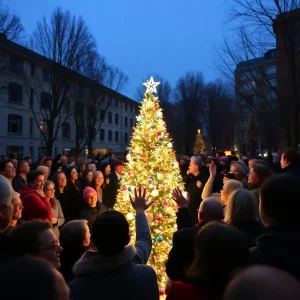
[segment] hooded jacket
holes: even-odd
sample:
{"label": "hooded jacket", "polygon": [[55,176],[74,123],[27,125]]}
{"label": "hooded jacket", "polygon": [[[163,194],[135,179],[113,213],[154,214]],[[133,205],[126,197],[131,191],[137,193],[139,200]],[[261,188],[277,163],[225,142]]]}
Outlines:
{"label": "hooded jacket", "polygon": [[35,219],[38,219],[44,221],[51,221],[52,215],[52,210],[50,202],[45,197],[41,197],[37,194],[35,189],[30,186],[23,186],[21,189],[20,193],[23,204],[23,209],[22,216],[23,220],[28,221]]}
{"label": "hooded jacket", "polygon": [[278,226],[274,226],[268,227],[265,231],[265,233],[256,239],[256,247],[250,248],[250,253],[251,259],[253,264],[262,264],[272,266],[286,271],[290,273],[296,277],[296,278],[300,279],[300,227],[285,227],[280,225]]}
{"label": "hooded jacket", "polygon": [[93,224],[97,217],[107,210],[105,206],[99,201],[97,201],[96,207],[92,207],[90,206],[86,203],[84,203],[83,208],[81,211],[81,217],[87,220],[89,228],[92,229]]}

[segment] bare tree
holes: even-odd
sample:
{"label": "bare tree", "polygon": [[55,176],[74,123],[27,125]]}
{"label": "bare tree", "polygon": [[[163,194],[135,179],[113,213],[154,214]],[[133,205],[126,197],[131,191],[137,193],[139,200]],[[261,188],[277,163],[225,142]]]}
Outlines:
{"label": "bare tree", "polygon": [[4,8],[0,8],[0,32],[2,35],[5,34],[9,40],[18,40],[21,36],[22,32],[23,33],[24,29],[21,23],[20,17],[14,13],[11,13],[8,7]]}
{"label": "bare tree", "polygon": [[[71,82],[76,77],[78,72],[82,72],[91,59],[91,55],[96,49],[95,41],[89,31],[87,26],[82,18],[74,16],[68,11],[63,11],[58,7],[53,13],[49,22],[45,17],[41,21],[37,23],[37,28],[33,33],[30,42],[31,48],[37,52],[48,58],[43,74],[37,73],[36,76],[38,88],[34,90],[42,93],[37,95],[39,101],[40,111],[32,110],[35,121],[40,129],[42,135],[47,146],[47,155],[52,155],[53,144],[56,140],[60,128],[71,115],[70,110],[62,114],[65,101],[68,97],[70,92]],[[40,116],[44,119],[45,126],[40,126]],[[47,80],[49,85],[44,84]]]}
{"label": "bare tree", "polygon": [[197,73],[187,72],[185,75],[178,79],[174,90],[175,94],[175,99],[179,105],[178,109],[183,117],[183,124],[181,124],[184,133],[185,141],[185,146],[184,152],[188,154],[192,152],[193,145],[194,139],[194,135],[197,129],[201,128],[205,115],[205,86],[203,74],[199,72]]}

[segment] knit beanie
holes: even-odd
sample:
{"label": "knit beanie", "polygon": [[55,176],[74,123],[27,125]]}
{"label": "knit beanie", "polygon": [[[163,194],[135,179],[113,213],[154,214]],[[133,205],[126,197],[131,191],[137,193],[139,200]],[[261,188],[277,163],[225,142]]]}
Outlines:
{"label": "knit beanie", "polygon": [[96,190],[91,187],[86,187],[83,192],[83,198],[86,199],[86,198],[89,194],[93,193],[97,194]]}

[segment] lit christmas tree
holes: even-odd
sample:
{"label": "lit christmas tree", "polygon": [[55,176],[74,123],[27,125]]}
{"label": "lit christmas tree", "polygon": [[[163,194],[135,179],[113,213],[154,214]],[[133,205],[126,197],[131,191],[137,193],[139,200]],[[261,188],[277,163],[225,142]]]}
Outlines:
{"label": "lit christmas tree", "polygon": [[201,131],[202,130],[198,129],[195,140],[195,143],[193,149],[193,154],[196,155],[204,154],[205,152],[205,144],[202,137],[201,132]]}
{"label": "lit christmas tree", "polygon": [[133,130],[132,136],[128,150],[127,161],[124,168],[124,174],[121,178],[121,186],[117,198],[115,209],[123,213],[129,222],[131,231],[135,233],[135,220],[134,211],[130,204],[129,195],[134,196],[134,188],[139,186],[146,187],[148,199],[152,199],[154,202],[146,212],[151,231],[153,244],[151,253],[148,264],[153,267],[157,274],[161,297],[164,297],[164,290],[167,277],[165,273],[165,263],[172,245],[172,239],[173,233],[177,230],[176,221],[177,204],[172,199],[172,192],[174,188],[179,187],[183,190],[182,178],[180,177],[179,165],[176,159],[170,134],[166,130],[166,124],[163,119],[163,115],[162,110],[159,105],[159,99],[152,94],[156,91],[156,86],[160,83],[154,82],[153,77],[144,84],[147,88],[145,95],[140,108],[140,114],[137,118],[137,123]]}
{"label": "lit christmas tree", "polygon": [[250,112],[248,122],[248,126],[246,135],[246,139],[248,144],[249,149],[252,155],[256,154],[255,153],[255,146],[257,142],[258,138],[257,133],[257,128],[256,123],[255,116],[253,112]]}

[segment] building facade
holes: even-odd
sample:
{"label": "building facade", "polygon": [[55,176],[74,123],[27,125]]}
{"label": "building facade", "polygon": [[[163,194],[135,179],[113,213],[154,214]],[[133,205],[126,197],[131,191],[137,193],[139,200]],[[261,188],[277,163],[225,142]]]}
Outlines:
{"label": "building facade", "polygon": [[[52,100],[51,74],[47,68],[50,60],[20,45],[13,42],[2,36],[0,43],[0,142],[0,155],[7,156],[14,153],[21,157],[31,156],[35,160],[47,153],[47,115],[51,114]],[[101,96],[101,103],[98,108],[94,107],[94,114],[102,114],[94,125],[92,147],[93,153],[124,152],[129,143],[132,129],[135,123],[139,103],[96,82],[97,93]],[[68,92],[68,98],[64,99],[62,108],[55,121],[57,125],[55,129],[56,138],[53,144],[52,153],[54,155],[63,150],[68,153],[77,154],[75,149],[77,130],[74,113],[76,103],[71,92]],[[70,72],[71,85],[75,87],[95,84],[95,82],[79,74]],[[85,148],[86,133],[82,133],[81,139],[81,147]]]}

